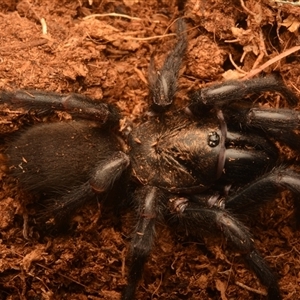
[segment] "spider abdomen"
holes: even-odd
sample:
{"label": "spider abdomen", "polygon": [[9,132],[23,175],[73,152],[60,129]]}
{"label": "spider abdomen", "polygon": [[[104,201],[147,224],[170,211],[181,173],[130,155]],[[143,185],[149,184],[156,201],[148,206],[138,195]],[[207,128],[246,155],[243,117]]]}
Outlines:
{"label": "spider abdomen", "polygon": [[79,185],[89,180],[92,171],[97,163],[108,158],[113,150],[120,149],[117,141],[112,134],[108,134],[103,130],[100,129],[91,122],[81,121],[75,121],[71,122],[65,122],[47,123],[36,125],[30,128],[15,139],[11,141],[6,152],[9,158],[13,173],[19,180],[23,188],[29,191],[57,194],[63,193],[66,190]]}

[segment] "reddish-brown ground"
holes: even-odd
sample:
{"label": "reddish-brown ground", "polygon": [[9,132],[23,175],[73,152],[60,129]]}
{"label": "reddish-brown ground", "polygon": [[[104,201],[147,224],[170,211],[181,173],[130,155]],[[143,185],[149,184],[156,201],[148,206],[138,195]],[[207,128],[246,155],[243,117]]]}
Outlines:
{"label": "reddish-brown ground", "polygon": [[[120,108],[127,120],[134,122],[147,108],[147,75],[150,57],[154,55],[159,66],[175,40],[173,21],[177,16],[175,1],[169,0],[81,0],[22,0],[1,0],[0,8],[0,89],[38,89],[65,93],[76,92],[114,103]],[[29,198],[16,188],[15,182],[6,175],[6,167],[2,164],[0,200],[0,299],[119,299],[120,293],[126,283],[127,251],[134,222],[130,212],[124,213],[119,223],[110,213],[105,215],[100,204],[90,204],[74,216],[77,226],[65,235],[55,235],[39,231],[39,224],[34,225],[34,205],[29,206],[30,220],[29,236],[27,240],[23,236],[24,200]],[[189,89],[201,87],[233,77],[240,78],[253,69],[300,43],[299,34],[300,7],[276,3],[272,0],[188,0],[185,11],[188,27],[189,45],[179,83],[178,102],[183,100]],[[143,279],[137,291],[137,299],[264,299],[264,288],[255,276],[244,264],[240,256],[222,239],[202,241],[194,242],[190,239],[179,235],[162,225],[158,232],[158,238],[152,254],[146,266]],[[283,299],[300,299],[300,233],[294,229],[293,204],[290,193],[283,193],[276,201],[245,221],[251,230],[256,246],[279,276]],[[280,73],[286,83],[299,95],[300,68],[298,51],[264,69],[265,74],[275,71]],[[19,110],[2,106],[0,118],[1,132],[15,131],[24,118]],[[284,106],[285,101],[277,95],[267,98],[267,105],[274,107]],[[238,72],[229,59],[229,55],[242,70]],[[42,32],[41,18],[45,20],[47,32]],[[112,13],[127,15],[128,18],[117,16]],[[102,14],[96,18],[92,14]]]}

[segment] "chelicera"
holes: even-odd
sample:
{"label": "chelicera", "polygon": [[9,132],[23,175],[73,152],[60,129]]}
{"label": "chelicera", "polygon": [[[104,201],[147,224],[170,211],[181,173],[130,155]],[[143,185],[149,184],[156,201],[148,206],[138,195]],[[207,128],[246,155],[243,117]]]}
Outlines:
{"label": "chelicera", "polygon": [[[130,197],[138,220],[133,231],[130,249],[131,261],[128,271],[128,283],[122,294],[122,299],[134,299],[135,291],[143,272],[143,267],[149,256],[155,239],[155,228],[158,220],[177,225],[199,238],[204,234],[222,234],[242,255],[252,270],[267,288],[269,299],[281,299],[277,278],[264,259],[256,249],[250,233],[236,216],[275,198],[280,189],[289,190],[298,197],[300,193],[300,174],[279,151],[275,144],[276,140],[295,151],[299,150],[299,140],[294,130],[299,128],[299,113],[292,109],[299,100],[275,75],[243,81],[230,81],[191,92],[189,106],[184,110],[176,109],[173,100],[176,90],[179,71],[187,46],[186,24],[182,18],[177,21],[178,41],[158,72],[151,61],[149,78],[150,98],[150,113],[143,117],[138,125],[123,133],[118,130],[120,114],[113,105],[98,102],[79,94],[64,95],[35,91],[0,92],[1,103],[36,110],[65,110],[73,116],[73,120],[68,122],[41,123],[23,131],[16,138],[7,140],[6,153],[14,176],[24,190],[42,196],[50,205],[46,206],[46,216],[54,219],[54,223],[60,224],[76,210],[95,197],[110,199],[111,195],[120,185],[130,192],[125,198]],[[255,107],[244,99],[248,94],[273,91],[283,94],[291,109],[279,109]]]}

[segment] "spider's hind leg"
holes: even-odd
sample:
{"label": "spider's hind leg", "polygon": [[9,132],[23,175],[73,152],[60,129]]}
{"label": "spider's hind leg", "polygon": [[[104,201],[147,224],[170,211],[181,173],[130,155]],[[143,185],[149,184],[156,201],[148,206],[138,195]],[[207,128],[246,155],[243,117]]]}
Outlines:
{"label": "spider's hind leg", "polygon": [[136,288],[142,276],[144,266],[152,249],[153,242],[155,237],[155,227],[157,220],[161,218],[164,209],[162,206],[164,194],[159,188],[151,186],[144,186],[136,191],[134,195],[134,200],[137,210],[137,214],[138,220],[133,235],[131,243],[131,264],[129,268],[128,279],[128,283],[122,294],[122,300],[131,300],[136,298],[134,297]]}
{"label": "spider's hind leg", "polygon": [[124,172],[129,165],[129,157],[124,153],[120,151],[116,151],[111,153],[109,157],[97,165],[92,172],[90,179],[86,182],[72,188],[69,193],[66,193],[54,202],[56,203],[47,207],[43,218],[53,216],[55,221],[56,226],[61,226],[68,220],[72,213],[82,206],[98,194],[103,194],[109,191],[113,187],[114,183]]}
{"label": "spider's hind leg", "polygon": [[[269,299],[280,300],[281,298],[277,279],[266,262],[255,248],[254,243],[249,232],[243,224],[234,217],[226,210],[216,207],[208,207],[200,203],[203,201],[192,202],[185,198],[172,199],[173,208],[170,209],[177,214],[175,214],[177,220],[179,221],[179,225],[184,227],[185,231],[199,237],[206,235],[210,236],[212,233],[221,234],[232,243],[243,256],[251,268],[264,285],[268,287],[268,295]],[[203,202],[207,202],[206,198]]]}
{"label": "spider's hind leg", "polygon": [[295,200],[295,208],[296,220],[298,227],[300,224],[300,204],[299,200],[300,192],[300,173],[293,170],[289,168],[283,167],[277,167],[270,172],[260,177],[250,184],[244,188],[240,190],[231,196],[226,201],[226,208],[235,213],[243,213],[247,211],[251,211],[255,207],[260,206],[266,202],[274,200],[280,189],[287,189],[297,196]]}

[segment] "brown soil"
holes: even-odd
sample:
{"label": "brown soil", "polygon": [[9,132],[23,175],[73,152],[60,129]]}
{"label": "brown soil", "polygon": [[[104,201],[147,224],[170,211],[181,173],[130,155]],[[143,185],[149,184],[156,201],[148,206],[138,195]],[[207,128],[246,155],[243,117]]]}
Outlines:
{"label": "brown soil", "polygon": [[[114,103],[119,107],[128,121],[135,122],[147,108],[147,75],[150,57],[154,54],[158,66],[175,41],[173,22],[178,15],[173,0],[88,0],[52,0],[32,1],[2,0],[0,4],[0,89],[36,89],[66,93],[76,92]],[[26,196],[16,188],[16,183],[5,174],[6,168],[2,165],[0,239],[0,299],[119,299],[121,291],[126,283],[127,254],[133,222],[131,212],[124,213],[119,223],[110,214],[105,214],[100,204],[90,204],[75,216],[76,227],[63,236],[39,231],[39,224],[31,225],[34,220],[34,206],[28,206],[30,223],[27,240],[23,234],[23,221],[26,216],[23,203]],[[245,0],[244,4],[238,0],[189,0],[186,5],[185,14],[188,25],[189,45],[179,83],[178,102],[184,100],[188,90],[205,86],[212,82],[219,82],[230,77],[239,78],[245,75],[235,69],[228,56],[246,73],[299,43],[298,34],[300,7],[276,3],[270,0]],[[253,273],[244,264],[239,254],[235,252],[221,239],[214,241],[207,239],[205,248],[203,241],[194,242],[161,225],[153,252],[146,266],[143,279],[137,291],[137,299],[266,299],[263,295],[265,290]],[[294,229],[293,204],[290,194],[285,193],[278,199],[244,222],[251,230],[257,247],[278,275],[283,299],[300,299],[300,233]],[[279,72],[287,84],[297,93],[300,79],[299,55],[294,53],[264,69],[264,73]],[[2,106],[0,123],[2,132],[15,131],[27,117],[18,110]],[[277,95],[258,98],[273,107],[284,107],[285,101]],[[45,21],[47,32],[42,32],[41,18]],[[128,18],[112,14],[127,14]],[[94,14],[102,16],[86,18]]]}

